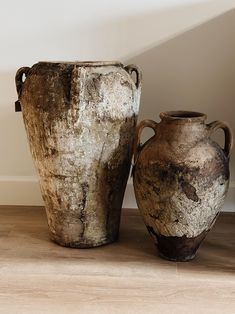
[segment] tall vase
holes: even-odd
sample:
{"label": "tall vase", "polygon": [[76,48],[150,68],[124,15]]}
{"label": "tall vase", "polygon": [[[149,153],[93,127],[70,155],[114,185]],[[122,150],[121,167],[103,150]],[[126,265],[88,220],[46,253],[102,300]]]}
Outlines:
{"label": "tall vase", "polygon": [[[141,84],[141,74],[137,67],[132,65],[125,67],[120,62],[40,62],[30,67],[24,67],[19,69],[16,75],[16,85],[19,99],[16,103],[16,111],[22,110],[23,118],[32,156],[38,172],[42,194],[45,204],[51,239],[63,246],[82,248],[93,247],[113,242],[117,239],[119,230],[120,214],[131,161],[133,137],[138,113]],[[132,72],[136,73],[136,81],[131,77]]]}
{"label": "tall vase", "polygon": [[[133,173],[134,177],[134,187],[137,203],[146,225],[157,246],[160,256],[166,259],[176,261],[187,261],[193,258],[202,241],[215,222],[222,206],[228,189],[229,181],[229,158],[232,146],[232,133],[229,127],[223,122],[216,121],[209,124],[205,123],[206,115],[195,112],[176,111],[160,113],[161,122],[157,123],[151,120],[144,120],[137,127],[135,138],[134,153],[135,165]],[[220,128],[224,130],[225,136],[225,145],[223,149],[211,139],[211,134]],[[151,127],[155,133],[142,147],[139,143],[141,131],[146,127]]]}

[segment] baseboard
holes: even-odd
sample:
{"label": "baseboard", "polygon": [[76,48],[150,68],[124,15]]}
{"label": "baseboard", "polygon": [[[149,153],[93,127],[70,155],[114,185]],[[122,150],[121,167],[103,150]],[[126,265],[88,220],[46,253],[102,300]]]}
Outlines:
{"label": "baseboard", "polygon": [[43,201],[41,195],[40,189],[37,178],[33,176],[0,176],[0,205],[14,205],[37,206],[43,206]]}
{"label": "baseboard", "polygon": [[[6,205],[29,206],[43,206],[43,201],[41,197],[40,189],[37,177],[31,176],[0,176],[0,205]],[[132,182],[131,178],[128,182],[124,199],[123,206],[125,208],[136,208],[137,206],[135,199]],[[235,212],[235,181],[230,183],[229,192],[224,206],[223,211]]]}

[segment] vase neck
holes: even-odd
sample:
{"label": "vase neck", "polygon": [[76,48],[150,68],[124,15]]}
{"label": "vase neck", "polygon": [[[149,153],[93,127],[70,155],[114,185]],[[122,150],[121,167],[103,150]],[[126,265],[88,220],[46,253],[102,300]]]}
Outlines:
{"label": "vase neck", "polygon": [[206,115],[201,113],[184,111],[173,111],[169,112],[165,112],[160,114],[161,119],[162,119],[158,127],[159,131],[157,137],[162,140],[169,142],[173,142],[177,143],[181,145],[193,145],[197,142],[206,137],[208,133],[207,128],[205,123]]}

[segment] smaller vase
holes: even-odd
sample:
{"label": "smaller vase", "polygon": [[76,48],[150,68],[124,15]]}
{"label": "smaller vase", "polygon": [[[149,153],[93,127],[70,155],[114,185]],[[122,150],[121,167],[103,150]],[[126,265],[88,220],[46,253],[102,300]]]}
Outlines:
{"label": "smaller vase", "polygon": [[[134,162],[133,177],[135,194],[138,206],[148,230],[156,243],[160,256],[166,259],[174,261],[187,261],[193,259],[198,248],[208,232],[216,221],[228,190],[229,180],[229,159],[233,141],[231,130],[226,123],[218,121],[206,124],[206,115],[201,113],[182,111],[160,113],[161,122],[157,123],[151,120],[145,120],[140,123],[136,130],[134,145]],[[225,136],[225,145],[223,149],[211,139],[211,134],[219,128],[223,129]],[[155,133],[144,145],[140,146],[140,139],[141,131],[146,127],[152,128]]]}

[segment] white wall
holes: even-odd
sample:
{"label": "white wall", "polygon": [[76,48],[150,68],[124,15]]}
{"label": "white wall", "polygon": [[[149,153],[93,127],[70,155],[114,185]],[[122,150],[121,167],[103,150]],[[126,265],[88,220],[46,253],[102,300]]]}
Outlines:
{"label": "white wall", "polygon": [[[235,23],[235,0],[164,0],[160,1],[152,0],[88,0],[84,1],[78,0],[56,1],[42,0],[38,1],[28,0],[12,1],[0,1],[0,39],[1,47],[0,70],[0,139],[1,146],[0,165],[0,204],[40,204],[41,200],[34,169],[28,149],[21,113],[14,113],[14,102],[17,97],[15,90],[14,77],[17,67],[30,66],[40,60],[120,60],[126,63],[134,62],[142,67],[144,77],[142,103],[139,118],[157,117],[160,111],[179,108],[203,111],[208,114],[208,121],[219,119],[227,120],[233,128],[235,124],[234,106],[235,88],[235,64],[234,60],[235,50]],[[130,185],[127,190],[125,206],[135,206]],[[233,210],[233,192],[225,209]],[[232,181],[235,181],[235,168],[232,156]]]}

